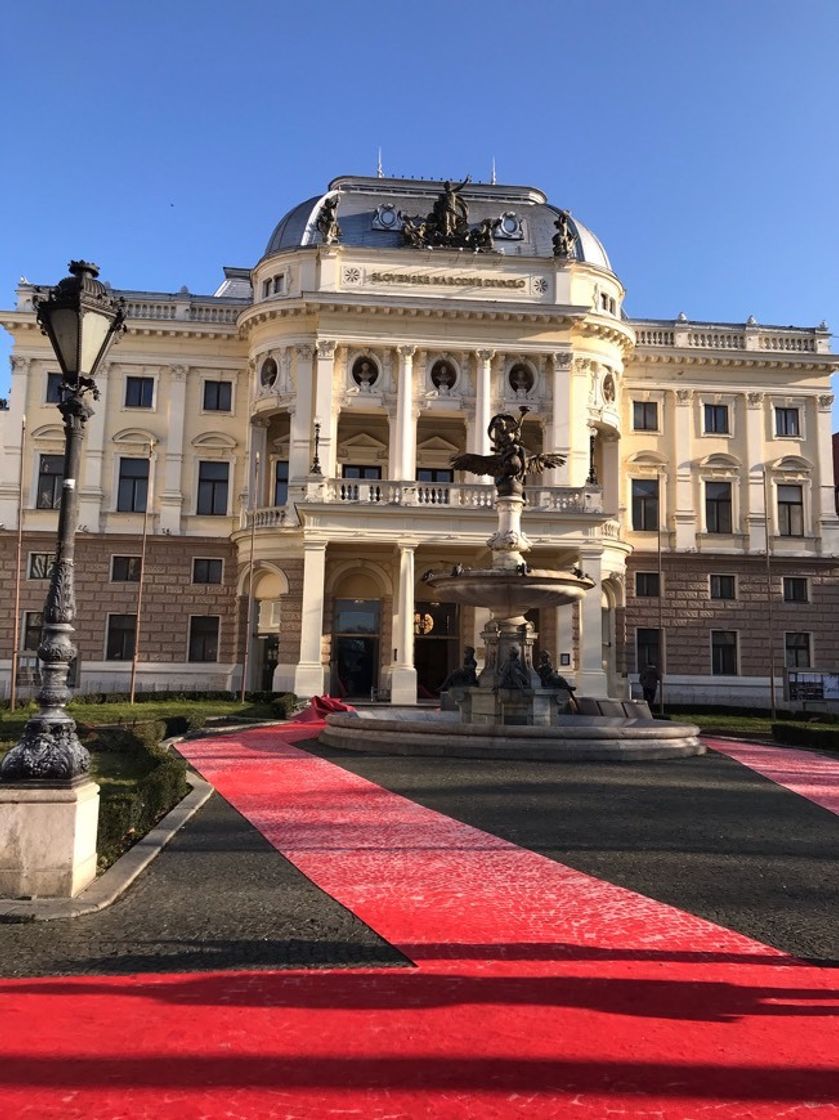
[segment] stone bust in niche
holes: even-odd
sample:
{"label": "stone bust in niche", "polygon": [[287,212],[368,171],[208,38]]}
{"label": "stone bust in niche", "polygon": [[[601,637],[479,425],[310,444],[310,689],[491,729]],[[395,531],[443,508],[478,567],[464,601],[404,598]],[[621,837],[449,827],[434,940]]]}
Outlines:
{"label": "stone bust in niche", "polygon": [[371,390],[378,377],[378,370],[376,366],[369,358],[363,357],[359,357],[354,363],[352,369],[352,375],[354,380],[362,392]]}
{"label": "stone bust in niche", "polygon": [[455,384],[456,380],[456,373],[453,366],[447,361],[441,359],[434,363],[431,373],[431,379],[440,396],[449,396]]}
{"label": "stone bust in niche", "polygon": [[517,400],[522,399],[527,397],[533,386],[533,377],[532,373],[528,367],[522,363],[518,363],[511,368],[508,377],[509,383]]}

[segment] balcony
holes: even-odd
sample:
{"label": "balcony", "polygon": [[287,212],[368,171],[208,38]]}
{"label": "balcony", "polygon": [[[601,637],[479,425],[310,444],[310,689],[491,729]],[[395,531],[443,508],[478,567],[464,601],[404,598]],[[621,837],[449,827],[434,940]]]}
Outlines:
{"label": "balcony", "polygon": [[[289,505],[263,508],[246,512],[243,527],[250,527],[254,515],[256,528],[277,527],[295,519],[288,519],[288,506],[302,504],[329,504],[386,509],[394,507],[428,509],[435,508],[490,511],[494,508],[495,490],[493,484],[428,483],[381,480],[325,479],[317,482],[310,481],[300,486],[289,486]],[[529,485],[526,492],[529,511],[577,514],[601,514],[603,509],[602,490],[598,486],[570,487],[557,487]]]}

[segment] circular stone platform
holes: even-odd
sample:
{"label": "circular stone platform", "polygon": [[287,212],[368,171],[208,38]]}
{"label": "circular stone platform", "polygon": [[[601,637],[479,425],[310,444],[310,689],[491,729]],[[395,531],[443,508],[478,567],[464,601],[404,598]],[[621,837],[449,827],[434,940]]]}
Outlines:
{"label": "circular stone platform", "polygon": [[560,716],[554,726],[526,726],[462,723],[457,712],[390,707],[329,715],[319,741],[330,746],[373,754],[568,761],[638,761],[663,760],[703,754],[706,748],[699,740],[699,730],[695,725],[674,723],[663,720],[574,715]]}

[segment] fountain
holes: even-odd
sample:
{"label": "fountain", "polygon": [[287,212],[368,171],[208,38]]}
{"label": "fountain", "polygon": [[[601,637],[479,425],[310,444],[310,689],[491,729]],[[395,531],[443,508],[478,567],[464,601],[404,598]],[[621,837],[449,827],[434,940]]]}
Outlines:
{"label": "fountain", "polygon": [[524,614],[530,609],[567,604],[582,599],[595,584],[578,569],[567,571],[530,568],[524,556],[532,547],[521,527],[526,477],[564,464],[564,458],[556,453],[529,455],[522,441],[522,426],[527,407],[521,406],[518,418],[506,413],[493,416],[488,431],[492,447],[491,455],[463,454],[452,459],[453,468],[495,478],[498,528],[487,543],[493,557],[489,569],[468,569],[459,564],[445,572],[428,572],[423,578],[441,600],[489,608],[492,616],[482,634],[487,655],[480,676],[469,646],[463,667],[450,675],[444,687],[451,702],[438,712],[412,708],[368,709],[354,713],[329,715],[321,740],[329,745],[385,753],[568,760],[673,758],[704,753],[696,727],[652,718],[646,704],[617,700],[573,699],[573,690],[553,668],[545,652],[538,667],[532,663],[536,631]]}

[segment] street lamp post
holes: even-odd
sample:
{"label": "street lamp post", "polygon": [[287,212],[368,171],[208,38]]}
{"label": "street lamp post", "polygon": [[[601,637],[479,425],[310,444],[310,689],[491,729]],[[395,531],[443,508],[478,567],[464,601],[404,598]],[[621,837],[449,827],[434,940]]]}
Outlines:
{"label": "street lamp post", "polygon": [[5,756],[0,773],[0,782],[43,781],[53,783],[74,783],[83,779],[89,768],[90,757],[76,735],[76,725],[65,707],[70,695],[66,682],[76,650],[72,640],[75,611],[74,572],[74,548],[79,499],[79,471],[85,426],[93,411],[86,397],[99,398],[93,377],[116,335],[124,329],[125,313],[123,301],[114,299],[98,278],[98,267],[83,261],[70,261],[70,275],[45,293],[39,291],[35,298],[36,317],[43,333],[47,335],[61,367],[62,379],[59,405],[65,432],[64,466],[55,557],[44,609],[44,626],[38,652],[43,680],[37,696],[38,711],[27,723],[19,743]]}
{"label": "street lamp post", "polygon": [[310,474],[314,476],[321,476],[322,472],[319,456],[319,451],[321,427],[321,422],[319,418],[315,418],[314,423],[314,456],[310,470]]}

